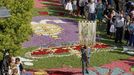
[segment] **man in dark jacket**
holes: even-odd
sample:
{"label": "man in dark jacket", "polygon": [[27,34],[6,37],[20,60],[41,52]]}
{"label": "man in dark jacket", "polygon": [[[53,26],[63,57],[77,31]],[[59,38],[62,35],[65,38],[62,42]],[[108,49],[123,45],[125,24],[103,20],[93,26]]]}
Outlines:
{"label": "man in dark jacket", "polygon": [[88,73],[88,68],[87,70],[88,66],[88,61],[87,50],[86,52],[87,48],[88,47],[84,46],[81,48],[81,55],[82,67],[82,71],[83,75],[85,75],[85,73]]}

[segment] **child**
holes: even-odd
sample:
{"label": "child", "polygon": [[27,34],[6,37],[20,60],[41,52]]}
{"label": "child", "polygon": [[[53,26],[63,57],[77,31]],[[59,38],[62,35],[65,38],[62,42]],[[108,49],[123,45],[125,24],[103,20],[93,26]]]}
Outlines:
{"label": "child", "polygon": [[99,34],[97,34],[96,37],[96,41],[99,42],[100,42],[101,38]]}
{"label": "child", "polygon": [[96,5],[94,1],[95,0],[91,0],[87,5],[88,9],[88,20],[91,21],[95,21],[96,17]]}
{"label": "child", "polygon": [[73,15],[76,16],[76,15],[77,11],[76,13],[77,9],[77,0],[73,0]]}
{"label": "child", "polygon": [[115,35],[116,29],[114,25],[116,19],[115,12],[111,13],[110,26],[110,38],[113,39]]}
{"label": "child", "polygon": [[66,5],[65,9],[69,11],[69,14],[72,14],[73,8],[72,9],[72,4],[71,0],[69,0]]}
{"label": "child", "polygon": [[16,63],[18,75],[22,75],[24,70],[23,67],[22,63],[21,63],[19,58],[16,58],[15,61],[15,65]]}
{"label": "child", "polygon": [[14,57],[12,56],[10,58],[9,65],[9,69],[8,73],[9,71],[9,75],[12,75],[14,72],[14,68],[16,68],[15,61]]}

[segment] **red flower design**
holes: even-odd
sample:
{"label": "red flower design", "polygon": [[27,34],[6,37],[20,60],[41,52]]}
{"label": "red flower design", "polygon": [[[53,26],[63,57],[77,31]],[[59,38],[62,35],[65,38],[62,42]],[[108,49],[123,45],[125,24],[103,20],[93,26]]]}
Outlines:
{"label": "red flower design", "polygon": [[64,49],[61,47],[59,48],[55,48],[57,49],[54,53],[58,54],[65,53],[69,52],[69,49]]}
{"label": "red flower design", "polygon": [[[69,51],[69,49],[65,47],[56,47],[58,48],[53,48],[51,49],[56,49],[54,52],[48,49],[39,49],[31,53],[31,55],[46,55],[52,53],[52,52],[56,54],[68,53]],[[81,49],[81,45],[76,45],[78,46],[69,46],[75,50],[79,50],[78,51]]]}
{"label": "red flower design", "polygon": [[42,15],[48,15],[48,12],[43,11],[41,12],[40,10],[39,14]]}
{"label": "red flower design", "polygon": [[94,48],[106,48],[110,46],[105,44],[99,43],[101,44],[97,44],[92,47]]}
{"label": "red flower design", "polygon": [[76,45],[78,46],[73,46],[74,48],[72,49],[77,50],[81,50],[82,45],[81,47],[81,45]]}
{"label": "red flower design", "polygon": [[49,49],[40,49],[38,50],[37,50],[31,53],[31,55],[42,55],[49,54],[51,52],[47,51]]}

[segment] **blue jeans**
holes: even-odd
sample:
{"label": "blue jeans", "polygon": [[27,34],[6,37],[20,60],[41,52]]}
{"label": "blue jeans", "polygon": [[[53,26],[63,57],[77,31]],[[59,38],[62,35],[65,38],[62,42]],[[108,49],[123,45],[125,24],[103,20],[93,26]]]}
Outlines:
{"label": "blue jeans", "polygon": [[131,47],[132,43],[134,48],[134,34],[130,34],[129,43],[129,47],[130,45]]}

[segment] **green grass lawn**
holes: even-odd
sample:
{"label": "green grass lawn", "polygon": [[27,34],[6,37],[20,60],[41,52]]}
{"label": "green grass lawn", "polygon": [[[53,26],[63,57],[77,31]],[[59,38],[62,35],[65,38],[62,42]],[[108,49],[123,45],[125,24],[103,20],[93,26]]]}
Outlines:
{"label": "green grass lawn", "polygon": [[126,59],[131,56],[124,54],[123,54],[117,51],[112,51],[114,52],[102,52],[93,54],[93,56],[91,58],[91,65],[94,66],[101,66],[101,65],[110,63],[110,62],[122,59]]}
{"label": "green grass lawn", "polygon": [[[34,63],[34,66],[31,67],[25,66],[25,68],[30,69],[41,69],[56,68],[60,68],[64,66],[62,65],[66,65],[67,67],[80,68],[81,66],[81,58],[76,57],[78,56],[72,55],[74,56],[62,57],[53,57],[40,59],[36,60],[32,63]],[[104,65],[102,64],[107,64],[113,61],[115,61],[121,59],[126,59],[131,56],[128,55],[119,53],[118,51],[113,51],[115,52],[104,52],[96,53],[92,54],[91,59],[90,65],[94,67]]]}

